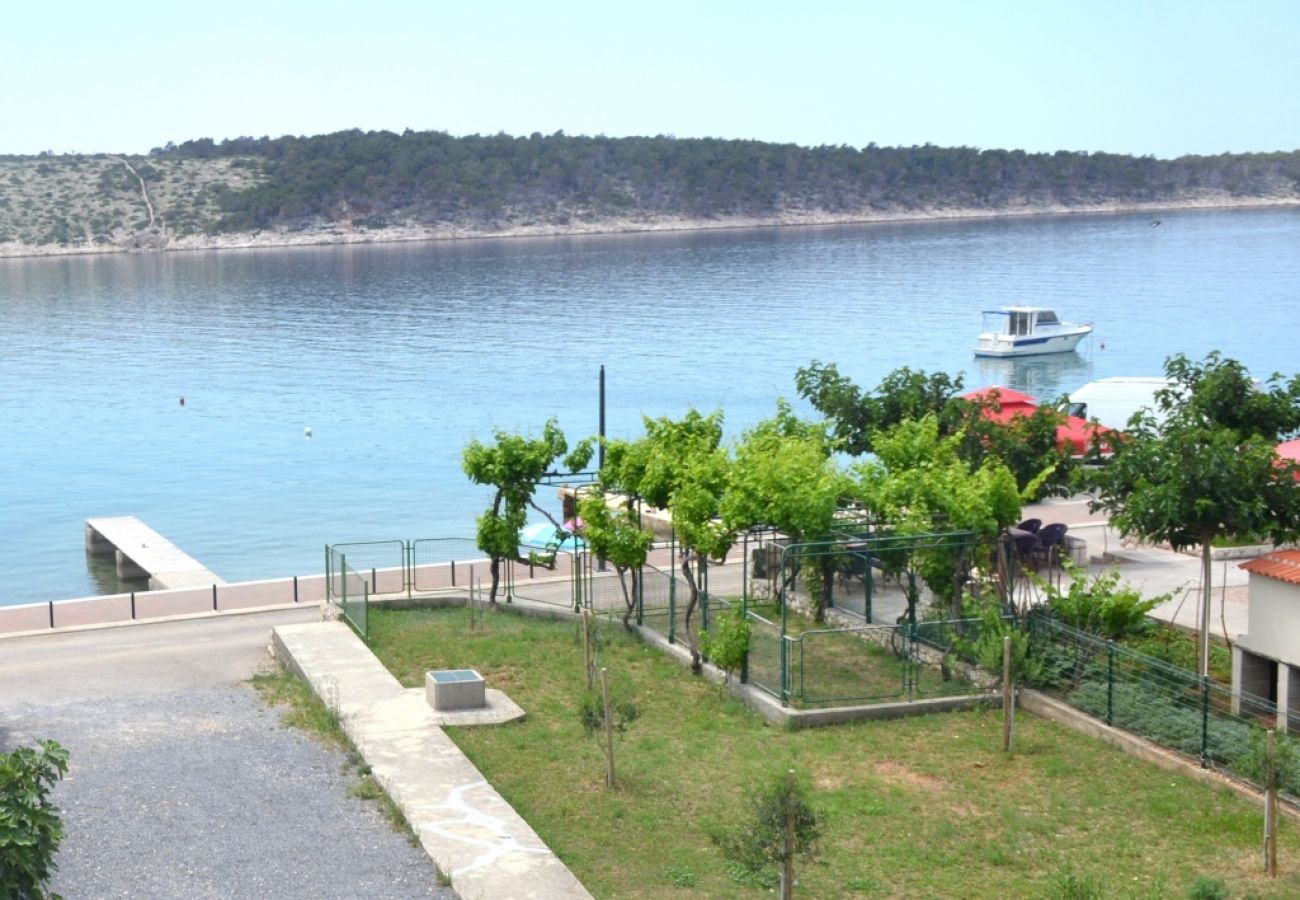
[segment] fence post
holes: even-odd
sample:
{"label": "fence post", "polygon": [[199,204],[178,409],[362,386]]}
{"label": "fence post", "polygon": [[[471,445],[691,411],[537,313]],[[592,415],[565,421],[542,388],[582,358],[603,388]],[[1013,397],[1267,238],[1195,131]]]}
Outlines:
{"label": "fence post", "polygon": [[[298,604],[299,599],[298,576],[293,576],[293,602]],[[132,596],[133,617],[134,619],[134,593]]]}
{"label": "fence post", "polygon": [[1003,642],[1003,668],[1002,679],[1003,701],[1003,752],[1010,752],[1012,748],[1013,736],[1014,701],[1014,689],[1012,679],[1012,643],[1010,635],[1004,635]]}
{"label": "fence post", "polygon": [[669,587],[669,616],[668,637],[670,643],[676,643],[676,617],[678,601],[678,582],[675,573],[670,576]]}
{"label": "fence post", "polygon": [[213,611],[218,611],[217,585],[213,583],[212,588],[212,605]]}
{"label": "fence post", "polygon": [[133,590],[130,594],[130,599],[131,619],[134,620],[136,619],[136,614],[135,593]]}
{"label": "fence post", "polygon": [[1114,672],[1115,652],[1116,646],[1114,640],[1108,640],[1107,645],[1107,700],[1106,723],[1109,726],[1113,726],[1113,702]]}
{"label": "fence post", "polygon": [[49,622],[49,626],[52,630],[55,628],[54,615],[54,605],[52,600],[48,602]]}
{"label": "fence post", "polygon": [[1206,769],[1209,765],[1208,742],[1208,724],[1209,712],[1210,680],[1208,675],[1202,675],[1201,679],[1202,683],[1202,701],[1201,705],[1202,721],[1201,748],[1201,766]]}
{"label": "fence post", "polygon": [[634,599],[636,610],[636,622],[638,626],[643,626],[644,586],[644,565],[630,571],[633,583]]}
{"label": "fence post", "polygon": [[1278,784],[1276,766],[1276,739],[1275,730],[1269,729],[1266,734],[1265,797],[1265,871],[1271,877],[1277,877],[1276,825],[1277,821],[1277,792]]}
{"label": "fence post", "polygon": [[[456,578],[455,561],[453,558],[450,562],[450,572],[451,586],[456,587]],[[472,581],[472,565],[471,568],[471,587],[473,586]]]}

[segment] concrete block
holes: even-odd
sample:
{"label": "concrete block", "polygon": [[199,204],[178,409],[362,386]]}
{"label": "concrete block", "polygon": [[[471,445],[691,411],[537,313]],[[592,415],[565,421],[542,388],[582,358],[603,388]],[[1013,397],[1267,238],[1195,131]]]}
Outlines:
{"label": "concrete block", "polygon": [[473,669],[431,671],[426,673],[426,697],[430,705],[437,711],[450,711],[468,709],[479,709],[486,706],[485,683],[481,675]]}

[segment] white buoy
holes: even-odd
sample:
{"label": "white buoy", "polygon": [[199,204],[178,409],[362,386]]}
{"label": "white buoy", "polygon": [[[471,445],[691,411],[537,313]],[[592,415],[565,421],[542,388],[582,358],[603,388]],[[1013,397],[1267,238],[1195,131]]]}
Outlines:
{"label": "white buoy", "polygon": [[313,433],[312,428],[309,426],[304,428],[304,436],[307,438],[311,438]]}

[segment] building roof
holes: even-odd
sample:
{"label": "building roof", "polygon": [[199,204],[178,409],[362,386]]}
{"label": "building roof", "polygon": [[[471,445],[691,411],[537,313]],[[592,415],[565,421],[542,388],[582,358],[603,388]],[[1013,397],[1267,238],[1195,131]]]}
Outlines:
{"label": "building roof", "polygon": [[1240,568],[1250,573],[1262,575],[1293,584],[1300,584],[1300,549],[1283,549],[1273,551],[1241,564]]}

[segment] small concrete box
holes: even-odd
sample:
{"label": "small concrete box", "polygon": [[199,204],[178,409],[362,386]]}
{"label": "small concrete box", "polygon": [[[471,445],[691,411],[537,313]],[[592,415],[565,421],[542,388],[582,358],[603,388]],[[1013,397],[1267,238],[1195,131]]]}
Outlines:
{"label": "small concrete box", "polygon": [[426,699],[436,711],[449,711],[484,708],[486,706],[485,683],[481,675],[477,671],[470,669],[432,671],[426,672]]}

